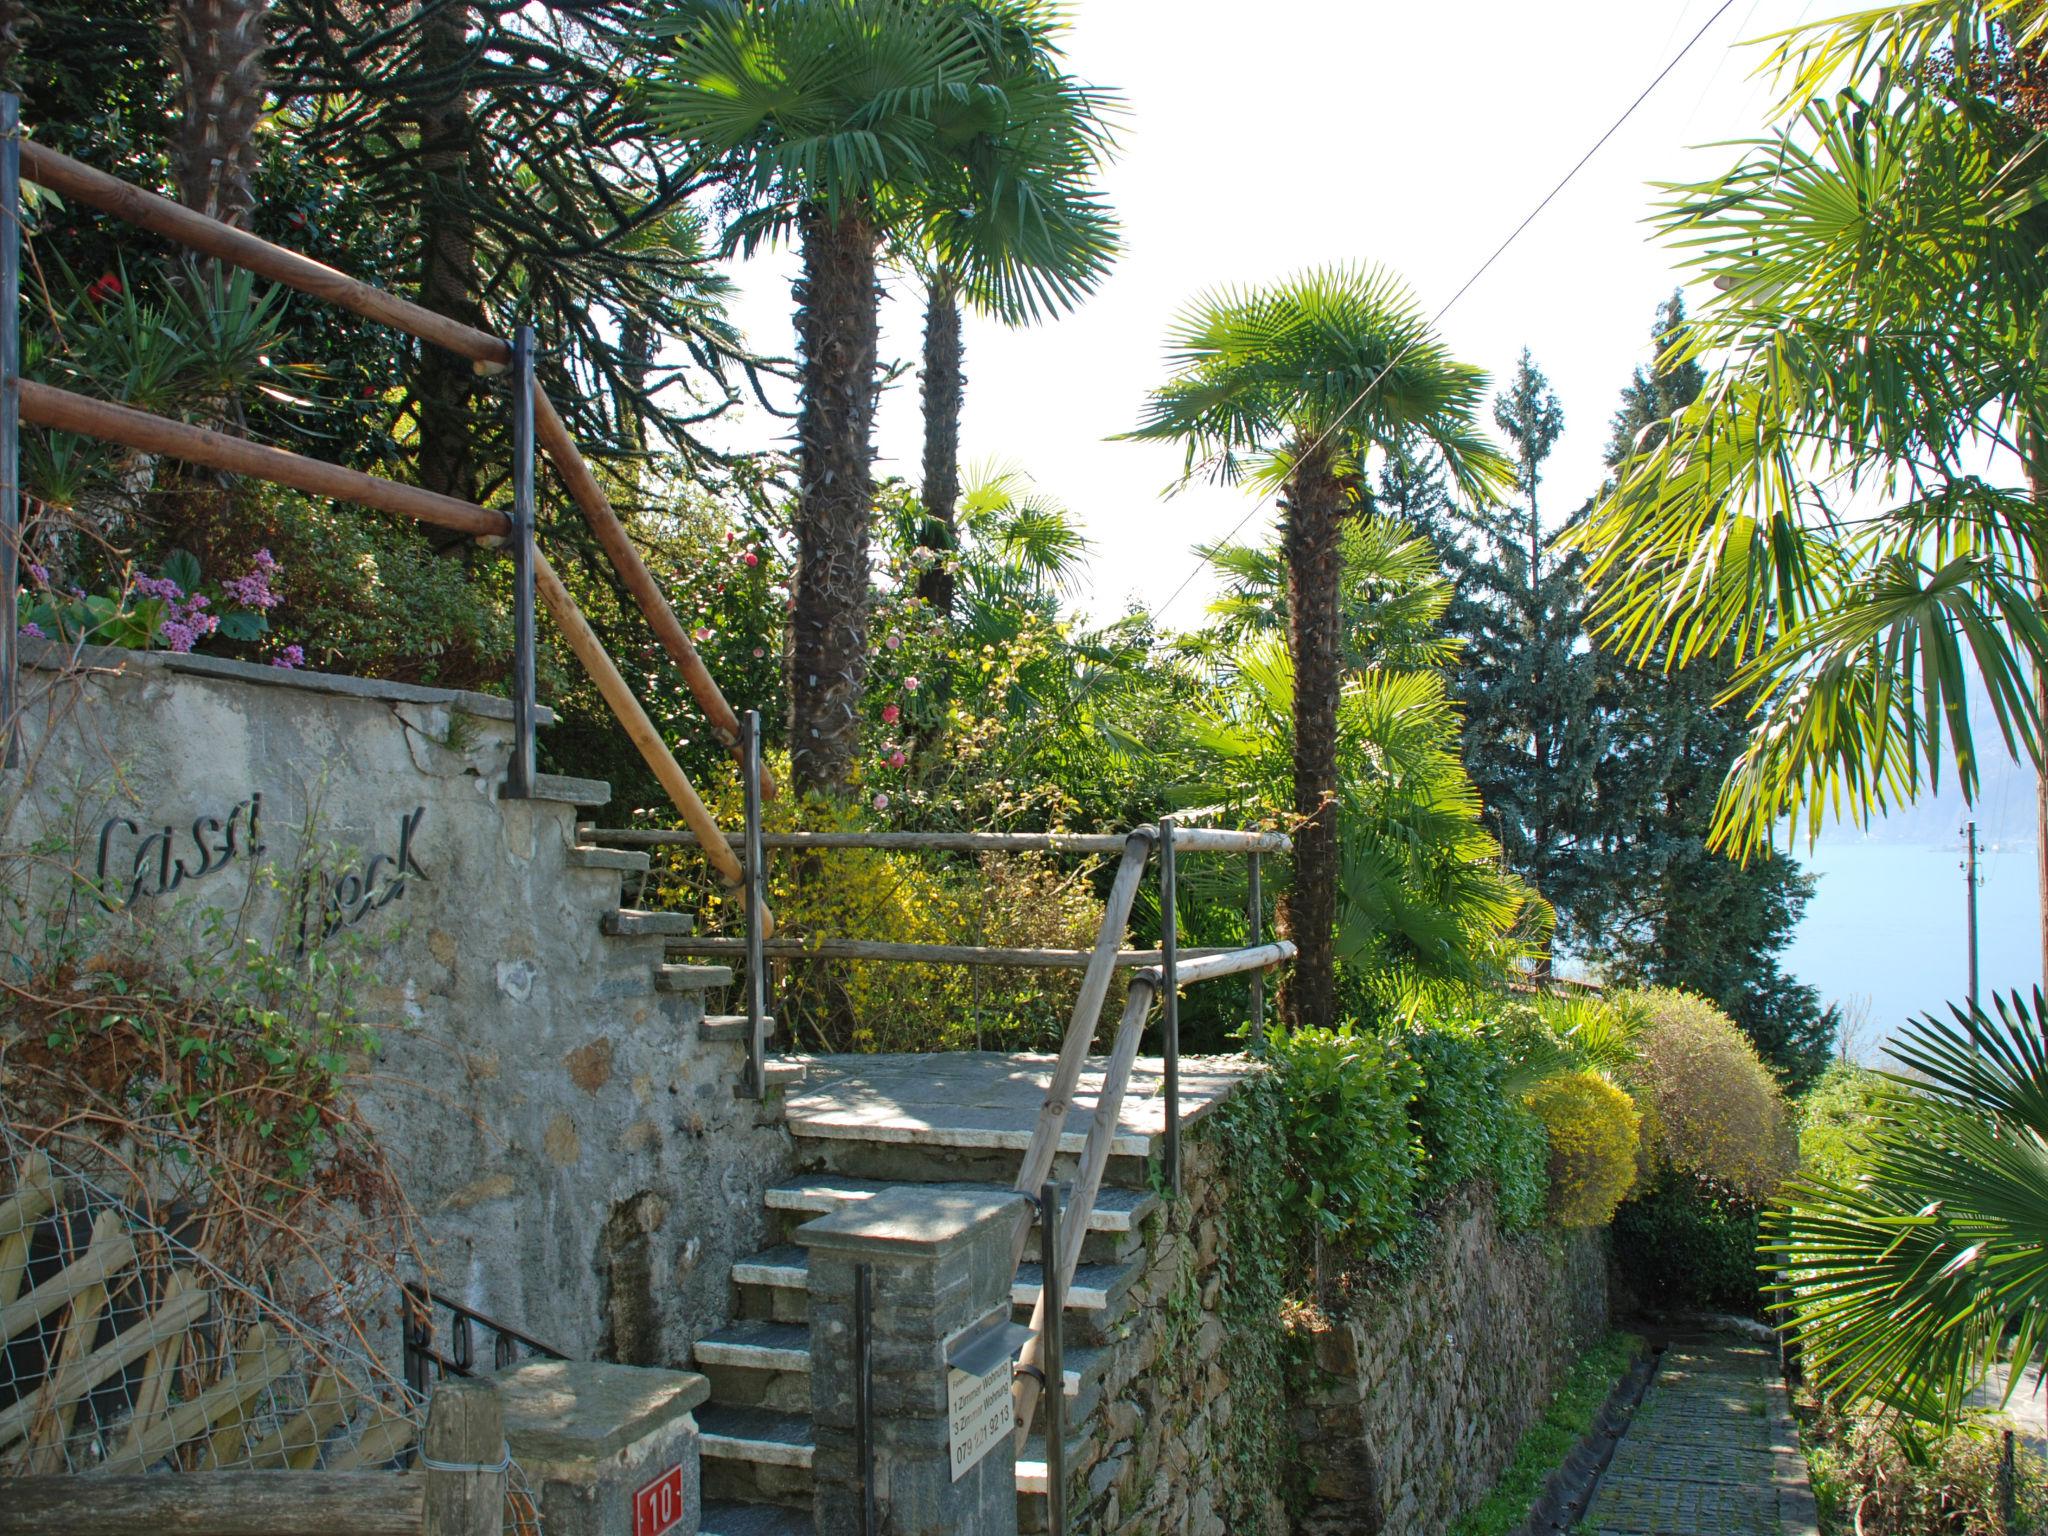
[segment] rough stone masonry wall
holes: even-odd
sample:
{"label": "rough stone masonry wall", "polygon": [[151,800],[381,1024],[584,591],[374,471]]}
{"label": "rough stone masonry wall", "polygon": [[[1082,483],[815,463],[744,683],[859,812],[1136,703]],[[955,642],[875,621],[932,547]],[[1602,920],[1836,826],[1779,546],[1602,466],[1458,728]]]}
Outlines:
{"label": "rough stone masonry wall", "polygon": [[1165,1201],[1148,1221],[1145,1264],[1104,1391],[1088,1454],[1069,1467],[1069,1528],[1096,1536],[1257,1536],[1283,1532],[1287,1422],[1279,1313],[1282,1296],[1281,1253],[1272,1238],[1278,1128],[1270,1123],[1272,1082],[1256,1078],[1194,1126],[1183,1142],[1183,1198]]}
{"label": "rough stone masonry wall", "polygon": [[1606,1230],[1501,1235],[1488,1193],[1475,1190],[1441,1213],[1437,1242],[1401,1281],[1362,1302],[1349,1317],[1310,1335],[1311,1354],[1294,1367],[1295,1423],[1312,1479],[1312,1503],[1296,1528],[1306,1536],[1383,1532],[1390,1536],[1436,1536],[1487,1495],[1568,1367],[1609,1325]]}
{"label": "rough stone masonry wall", "polygon": [[[383,1047],[367,1066],[366,1109],[418,1215],[422,1251],[437,1289],[579,1356],[601,1355],[637,1364],[682,1364],[695,1337],[728,1317],[730,1264],[762,1244],[762,1190],[787,1174],[792,1154],[778,1116],[732,1094],[738,1063],[731,1047],[696,1047],[701,994],[656,992],[660,940],[607,938],[599,923],[620,904],[619,872],[577,866],[572,805],[498,798],[510,747],[509,705],[490,697],[163,654],[91,651],[82,668],[55,669],[47,652],[27,674],[24,765],[0,775],[0,853],[48,839],[91,873],[108,823],[112,866],[130,873],[141,839],[166,826],[188,871],[174,892],[145,891],[104,921],[106,939],[176,956],[203,910],[248,911],[253,931],[285,944],[269,879],[301,858],[307,838],[341,844],[367,892],[390,893],[402,840],[414,867],[388,902],[348,901],[336,910],[379,982],[360,1002]],[[239,854],[210,871],[191,835],[195,819],[222,822],[260,792],[260,858],[241,812]],[[47,873],[37,902],[63,900],[61,883]]]}

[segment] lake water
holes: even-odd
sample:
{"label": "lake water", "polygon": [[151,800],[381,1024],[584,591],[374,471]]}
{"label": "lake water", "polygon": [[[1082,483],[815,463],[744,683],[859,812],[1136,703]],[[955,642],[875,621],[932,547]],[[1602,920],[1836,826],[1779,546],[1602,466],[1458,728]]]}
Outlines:
{"label": "lake water", "polygon": [[[1961,836],[1946,844],[1898,841],[1834,831],[1800,861],[1820,885],[1783,963],[1794,975],[1818,988],[1824,1001],[1868,1006],[1867,1036],[1861,1055],[1873,1057],[1876,1043],[1910,1017],[1963,1001],[1967,992],[1965,885]],[[2032,840],[1986,834],[1991,849],[1980,855],[1980,987],[1982,995],[2019,988],[2030,995],[2041,973],[2039,905]]]}

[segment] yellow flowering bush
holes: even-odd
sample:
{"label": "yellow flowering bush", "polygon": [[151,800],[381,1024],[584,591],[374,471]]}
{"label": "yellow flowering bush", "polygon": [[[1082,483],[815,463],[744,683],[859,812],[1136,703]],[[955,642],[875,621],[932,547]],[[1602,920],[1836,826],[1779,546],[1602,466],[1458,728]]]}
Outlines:
{"label": "yellow flowering bush", "polygon": [[1640,1116],[1629,1095],[1595,1072],[1577,1071],[1546,1077],[1524,1095],[1524,1105],[1542,1121],[1550,1141],[1550,1214],[1556,1224],[1570,1228],[1606,1225],[1634,1183]]}
{"label": "yellow flowering bush", "polygon": [[[768,898],[780,938],[795,940],[851,939],[1014,948],[1089,948],[1100,923],[1100,907],[1085,865],[1030,855],[951,856],[924,851],[833,849],[807,854],[770,850]],[[1058,1048],[1079,972],[880,962],[812,962],[784,957],[771,961],[771,1001],[785,1038],[801,1049],[868,1052]],[[649,904],[697,913],[703,934],[744,934],[743,898],[718,883],[693,845],[681,845],[658,859]],[[766,830],[851,831],[869,826],[866,808],[817,799],[801,804],[787,791],[763,807]],[[738,775],[726,772],[709,789],[706,802],[722,828],[744,826]]]}
{"label": "yellow flowering bush", "polygon": [[1645,1022],[1637,1039],[1641,1059],[1630,1074],[1645,1115],[1644,1143],[1653,1170],[1668,1167],[1752,1200],[1765,1199],[1791,1170],[1796,1158],[1794,1134],[1781,1089],[1746,1036],[1732,1020],[1704,998],[1678,990],[1656,989],[1632,994],[1628,1000]]}

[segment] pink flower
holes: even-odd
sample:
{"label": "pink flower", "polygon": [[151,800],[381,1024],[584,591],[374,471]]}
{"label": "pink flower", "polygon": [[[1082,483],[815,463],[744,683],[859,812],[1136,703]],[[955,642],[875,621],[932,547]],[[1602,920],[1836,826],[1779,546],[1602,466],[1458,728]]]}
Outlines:
{"label": "pink flower", "polygon": [[888,795],[878,792],[873,798],[872,803],[874,809],[878,812],[883,812],[887,810],[889,803]]}
{"label": "pink flower", "polygon": [[903,688],[908,692],[915,692],[921,686],[919,677],[912,675],[906,677],[903,681]]}
{"label": "pink flower", "polygon": [[892,703],[884,706],[881,712],[882,719],[885,723],[894,724],[900,717],[900,709],[898,705]]}
{"label": "pink flower", "polygon": [[744,564],[750,567],[758,566],[759,562],[759,556],[751,551],[747,551],[742,557]]}
{"label": "pink flower", "polygon": [[893,651],[899,650],[903,642],[901,634],[892,632],[886,638],[884,644],[888,650]]}
{"label": "pink flower", "polygon": [[695,632],[694,638],[700,642],[707,641],[711,638],[713,631],[708,627],[700,627]]}
{"label": "pink flower", "polygon": [[899,769],[904,767],[907,760],[904,752],[898,749],[889,756],[888,761],[891,767]]}

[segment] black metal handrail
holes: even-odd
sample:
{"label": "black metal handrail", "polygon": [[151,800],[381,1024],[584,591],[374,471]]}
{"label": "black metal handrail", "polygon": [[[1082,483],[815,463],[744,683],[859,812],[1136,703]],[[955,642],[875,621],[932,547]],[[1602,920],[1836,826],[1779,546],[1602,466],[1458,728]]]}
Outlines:
{"label": "black metal handrail", "polygon": [[[424,1283],[410,1280],[402,1284],[404,1373],[408,1388],[424,1399],[430,1388],[429,1369],[437,1369],[440,1374],[465,1378],[476,1374],[474,1329],[479,1326],[492,1335],[492,1370],[500,1370],[517,1362],[523,1348],[530,1356],[558,1360],[568,1359],[566,1353],[486,1314],[432,1292]],[[434,1309],[438,1308],[452,1316],[449,1349],[445,1353],[435,1347]]]}

